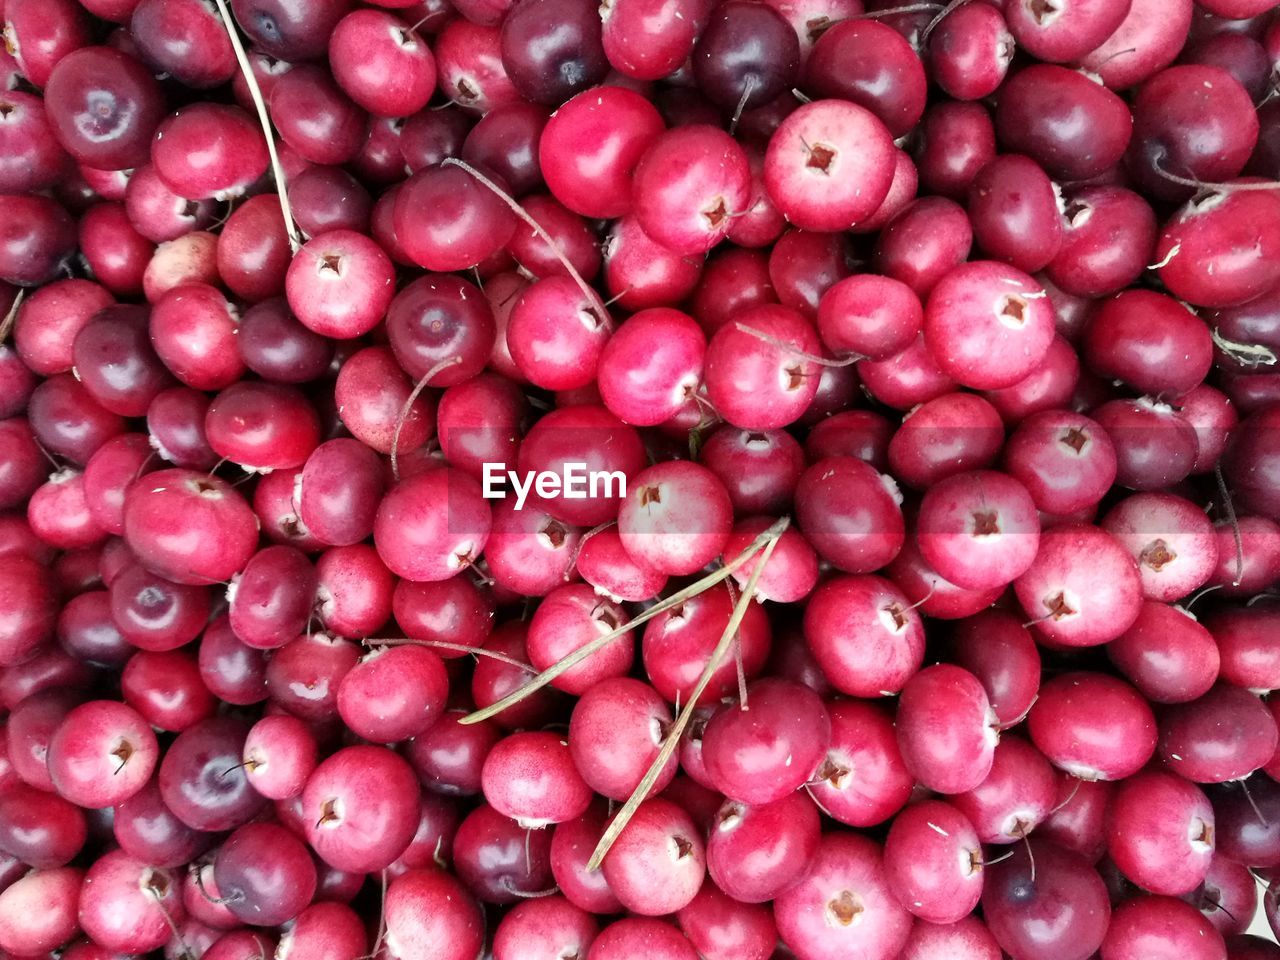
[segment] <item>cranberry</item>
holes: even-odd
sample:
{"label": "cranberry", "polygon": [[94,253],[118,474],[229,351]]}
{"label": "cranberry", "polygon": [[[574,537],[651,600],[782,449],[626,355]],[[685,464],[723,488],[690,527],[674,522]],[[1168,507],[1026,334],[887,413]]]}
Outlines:
{"label": "cranberry", "polygon": [[168,870],[151,866],[117,850],[106,853],[91,866],[85,874],[80,896],[79,911],[80,925],[93,941],[104,948],[120,952],[151,951],[163,946],[171,936],[170,925],[181,921],[185,915],[178,887],[178,878]]}
{"label": "cranberry", "polygon": [[1196,700],[1171,706],[1162,713],[1160,720],[1160,754],[1169,768],[1196,783],[1219,783],[1241,779],[1268,762],[1275,753],[1276,727],[1274,718],[1257,696],[1246,690],[1224,684],[1216,686]]}
{"label": "cranberry", "polygon": [[344,676],[338,688],[337,705],[339,713],[348,727],[367,740],[379,743],[390,743],[410,738],[424,732],[436,720],[443,708],[448,689],[448,679],[440,658],[434,653],[421,647],[398,646],[389,648],[374,648]]}
{"label": "cranberry", "polygon": [[1039,697],[1028,716],[1028,731],[1035,746],[1058,768],[1086,780],[1122,780],[1140,770],[1155,753],[1157,739],[1155,719],[1150,706],[1130,685],[1108,675],[1091,672],[1073,672],[1057,676],[1042,685]]}
{"label": "cranberry", "polygon": [[1108,655],[1120,671],[1150,700],[1161,703],[1181,703],[1194,700],[1206,693],[1218,677],[1220,658],[1219,648],[1208,630],[1182,609],[1147,600],[1143,604],[1137,620],[1131,627],[1107,646]]}
{"label": "cranberry", "polygon": [[983,872],[982,851],[977,832],[964,814],[943,801],[925,801],[908,807],[896,818],[886,838],[884,850],[886,882],[900,902],[915,916],[932,923],[952,923],[964,918],[974,909],[982,892]]}
{"label": "cranberry", "polygon": [[[645,627],[642,650],[646,674],[654,687],[663,698],[673,703],[687,700],[729,620],[734,607],[734,599],[727,588],[714,587],[673,609],[658,615]],[[737,630],[744,675],[751,680],[760,673],[768,656],[771,634],[767,619],[754,604],[747,609]],[[714,697],[727,696],[736,689],[736,668],[734,662],[726,658],[710,676],[707,687],[708,695]]]}
{"label": "cranberry", "polygon": [[1149,204],[1138,195],[1118,186],[1083,187],[1073,193],[1063,209],[1064,223],[1063,244],[1048,265],[1047,274],[1059,287],[1073,295],[1093,297],[1114,293],[1131,283],[1140,276],[1152,258],[1156,237],[1156,221]]}
{"label": "cranberry", "polygon": [[48,869],[65,866],[73,860],[82,849],[87,839],[86,819],[80,808],[59,795],[30,786],[15,778],[15,782],[6,785],[4,793],[0,798],[0,813],[4,814],[4,826],[0,831],[0,851],[35,869]]}
{"label": "cranberry", "polygon": [[1001,89],[996,108],[996,133],[1007,150],[1017,151],[1037,161],[1053,177],[1069,180],[1088,180],[1119,163],[1132,136],[1133,122],[1125,102],[1101,84],[1074,70],[1049,64],[1033,64],[1015,73]]}
{"label": "cranberry", "polygon": [[672,309],[659,308],[635,313],[609,340],[601,354],[598,377],[602,399],[609,410],[625,422],[641,426],[656,425],[673,417],[696,390],[701,378],[706,341],[697,324],[687,315]]}
{"label": "cranberry", "polygon": [[[209,443],[206,427],[206,419],[211,402],[205,394],[188,387],[173,387],[157,394],[147,409],[147,437],[148,457],[158,455],[173,465],[188,469],[213,471],[219,464],[220,458]],[[121,490],[120,518],[112,518],[111,530],[123,532],[123,490]]]}
{"label": "cranberry", "polygon": [[266,653],[249,647],[236,638],[225,615],[211,622],[205,630],[199,646],[198,664],[201,678],[211,694],[231,704],[246,705],[257,703],[268,697]]}
{"label": "cranberry", "polygon": [[646,81],[662,79],[676,70],[688,59],[710,12],[709,6],[700,0],[688,0],[675,4],[653,4],[644,0],[614,0],[601,9],[603,24],[602,38],[605,55],[613,68],[628,77]]}
{"label": "cranberry", "polygon": [[141,166],[149,159],[151,139],[163,116],[164,104],[159,87],[147,69],[131,55],[109,47],[83,47],[61,58],[46,81],[45,97],[54,134],[64,148],[77,160],[99,169],[115,170]]}
{"label": "cranberry", "polygon": [[1115,480],[1117,467],[1115,447],[1107,433],[1099,424],[1085,416],[1067,411],[1047,411],[1026,417],[1010,437],[1004,452],[1005,469],[1024,484],[1039,509],[1050,514],[1069,515],[1098,503]]}
{"label": "cranberry", "polygon": [[[671,306],[678,303],[698,286],[703,267],[700,259],[680,256],[651,239],[643,230],[633,214],[619,219],[603,245],[603,262],[606,286],[616,302],[625,308],[638,310],[651,307]],[[700,312],[695,309],[699,322],[706,326]]]}
{"label": "cranberry", "polygon": [[352,669],[359,658],[359,649],[353,642],[321,633],[309,633],[294,639],[273,653],[265,669],[266,685],[272,700],[296,716],[315,722],[329,720],[337,714],[337,694],[342,678]]}
{"label": "cranberry", "polygon": [[207,831],[229,830],[249,820],[262,808],[264,801],[251,787],[240,765],[246,726],[232,717],[214,717],[197,722],[179,735],[165,754],[159,768],[158,781],[161,797],[174,816],[193,829]]}
{"label": "cranberry", "polygon": [[876,115],[896,138],[914,127],[924,112],[926,93],[926,77],[921,61],[906,39],[891,26],[875,20],[850,19],[833,25],[819,36],[808,59],[805,71],[805,86],[814,96],[844,99],[866,108]]}
{"label": "cranberry", "polygon": [[1002,955],[999,947],[984,922],[971,916],[952,924],[934,924],[918,920],[912,928],[910,936],[901,954],[901,960],[995,960]]}
{"label": "cranberry", "polygon": [[367,934],[358,915],[344,903],[322,902],[309,905],[299,913],[287,930],[281,933],[278,949],[286,955],[301,958],[318,958],[328,956],[341,956],[350,953],[357,955],[368,948]]}
{"label": "cranberry", "polygon": [[[231,213],[216,240],[216,266],[219,276],[236,295],[256,303],[284,293],[286,271],[291,259],[285,226],[278,199],[273,195],[264,195],[248,198]],[[241,335],[246,333],[242,322]],[[248,313],[242,320],[248,321]]]}
{"label": "cranberry", "polygon": [[892,144],[889,132],[875,115],[857,104],[835,100],[818,100],[800,107],[786,118],[771,137],[765,162],[765,184],[771,198],[788,220],[804,230],[844,230],[873,213],[888,194],[893,175]]}
{"label": "cranberry", "polygon": [[469,476],[449,467],[408,478],[390,489],[379,506],[374,525],[374,543],[382,560],[392,572],[409,580],[433,582],[447,579],[475,561],[487,542],[491,524],[491,511],[476,482]]}
{"label": "cranberry", "polygon": [[[1158,272],[1162,281],[1173,294],[1199,306],[1212,307],[1230,307],[1246,303],[1273,287],[1280,276],[1280,256],[1277,251],[1280,240],[1273,228],[1278,201],[1268,194],[1255,190],[1238,190],[1224,193],[1214,192],[1194,198],[1166,224],[1157,242],[1154,255],[1161,266]],[[1212,273],[1197,265],[1197,259],[1205,256],[1223,257],[1229,265]]]}
{"label": "cranberry", "polygon": [[589,804],[591,792],[574,767],[567,743],[551,733],[522,733],[512,735],[496,744],[485,759],[482,775],[482,785],[486,799],[500,812],[531,828],[572,819],[582,814]]}
{"label": "cranberry", "polygon": [[995,159],[984,166],[968,187],[968,210],[977,243],[989,255],[1028,272],[1040,270],[1054,260],[1062,248],[1064,225],[1053,183],[1034,161],[1020,155],[1007,155]]}
{"label": "cranberry", "polygon": [[1084,960],[1094,954],[1106,935],[1111,912],[1104,883],[1095,870],[1080,856],[1046,842],[1031,841],[1026,848],[1015,846],[1012,857],[988,868],[982,898],[983,913],[990,930],[1003,950],[1016,960],[1031,960],[1050,950],[1055,956]]}
{"label": "cranberry", "polygon": [[999,454],[1004,432],[999,414],[991,403],[972,394],[955,392],[929,399],[908,413],[888,444],[888,463],[893,475],[912,487],[926,488],[961,472],[964,466],[984,467],[993,463]]}
{"label": "cranberry", "polygon": [[768,804],[747,804],[728,800],[715,812],[707,845],[707,866],[715,883],[737,901],[747,903],[766,902],[797,883],[809,869],[820,842],[819,812],[814,802],[802,793],[795,792]]}
{"label": "cranberry", "polygon": [[336,81],[359,106],[380,117],[406,117],[425,107],[434,90],[436,78],[435,60],[427,44],[414,30],[392,14],[373,10],[358,10],[346,15],[337,23],[329,40],[329,53]]}
{"label": "cranberry", "polygon": [[36,955],[61,947],[77,933],[80,927],[75,908],[83,878],[83,870],[64,867],[55,869],[35,870],[17,879],[0,894],[0,914],[5,932],[0,935],[0,947],[17,955]]}
{"label": "cranberry", "polygon": [[440,960],[469,960],[483,948],[484,938],[483,918],[479,906],[457,879],[440,869],[430,867],[412,870],[392,881],[388,888],[385,909],[387,935],[403,952],[425,956],[435,955]]}
{"label": "cranberry", "polygon": [[[670,709],[652,687],[633,679],[620,677],[601,681],[584,693],[575,706],[570,722],[568,743],[578,771],[593,790],[615,800],[625,800],[634,791],[656,757],[672,720]],[[670,761],[652,788],[659,793],[675,774],[677,765]]]}
{"label": "cranberry", "polygon": [[301,798],[307,842],[331,867],[354,872],[368,872],[386,867],[406,849],[416,830],[419,810],[419,788],[409,763],[382,747],[354,746],[338,751],[320,764],[308,779]]}
{"label": "cranberry", "polygon": [[[1193,5],[1182,3],[1156,5],[1150,0],[1133,0],[1128,13],[1114,33],[1080,60],[1081,66],[1098,74],[1111,90],[1121,90],[1143,81],[1171,63],[1185,42],[1192,17]],[[1121,50],[1133,50],[1130,56],[1115,56]]]}
{"label": "cranberry", "polygon": [[113,806],[126,800],[145,785],[156,765],[160,753],[154,735],[141,715],[125,704],[106,700],[84,703],[66,715],[48,746],[47,761],[53,785],[60,795],[84,807],[97,808]]}
{"label": "cranberry", "polygon": [[1054,62],[1063,62],[1077,59],[1110,37],[1124,21],[1129,8],[1124,4],[1110,4],[1096,0],[1063,6],[1039,4],[1031,0],[1013,5],[1006,13],[1010,30],[1018,43],[1038,58]]}
{"label": "cranberry", "polygon": [[1015,42],[1004,17],[997,9],[983,5],[963,5],[949,12],[935,27],[931,37],[928,62],[932,78],[953,98],[963,100],[977,100],[992,94],[1000,87],[1015,52]]}
{"label": "cranberry", "polygon": [[505,247],[515,233],[517,220],[501,199],[467,173],[455,166],[439,166],[421,170],[403,184],[397,195],[394,211],[395,234],[406,255],[416,264],[432,271],[460,270],[474,266]]}
{"label": "cranberry", "polygon": [[706,468],[687,462],[660,463],[638,473],[630,483],[618,515],[618,528],[624,548],[640,563],[671,575],[687,575],[698,570],[720,553],[730,533],[731,506],[723,484]]}
{"label": "cranberry", "polygon": [[918,298],[907,284],[889,277],[859,275],[839,280],[822,295],[817,312],[817,325],[824,344],[838,355],[854,354],[874,360],[884,360],[909,347],[923,327],[923,309]]}
{"label": "cranberry", "polygon": [[1102,526],[1122,543],[1137,562],[1142,580],[1144,597],[1155,600],[1172,601],[1188,595],[1205,583],[1212,574],[1218,558],[1217,544],[1212,524],[1198,507],[1189,501],[1169,494],[1141,493],[1128,497],[1115,506],[1102,521]]}
{"label": "cranberry", "polygon": [[[238,828],[221,844],[214,861],[214,880],[231,913],[246,923],[261,926],[275,926],[296,916],[311,900],[316,886],[316,868],[307,849],[297,836],[282,826],[266,823],[252,823]],[[259,853],[268,847],[272,852],[269,870],[264,870],[258,860]]]}
{"label": "cranberry", "polygon": [[592,945],[590,955],[593,960],[620,960],[641,955],[657,960],[696,960],[699,952],[678,929],[662,920],[640,917],[629,917],[614,921],[603,929]]}
{"label": "cranberry", "polygon": [[392,301],[394,276],[391,261],[378,245],[367,237],[349,229],[330,230],[307,242],[295,256],[286,274],[285,291],[290,308],[301,323],[315,334],[339,339],[349,339],[366,333],[381,321]]}
{"label": "cranberry", "polygon": [[1012,582],[1022,575],[1036,561],[1039,542],[1039,523],[1034,503],[1024,486],[1005,475],[992,471],[977,471],[948,477],[929,489],[921,501],[916,534],[924,559],[949,581],[969,589],[986,589]]}
{"label": "cranberry", "polygon": [[143,650],[134,654],[125,666],[121,679],[122,693],[126,701],[154,726],[164,730],[180,732],[213,714],[216,704],[212,694],[203,683],[195,657],[186,652],[168,651],[155,652]]}
{"label": "cranberry", "polygon": [[645,233],[660,244],[681,255],[702,254],[725,237],[734,212],[746,209],[751,179],[747,158],[741,147],[726,133],[705,125],[695,124],[674,129],[660,135],[644,153],[635,168],[632,191],[637,219]]}
{"label": "cranberry", "polygon": [[1206,877],[1213,856],[1215,819],[1209,800],[1196,786],[1172,774],[1150,771],[1126,780],[1117,787],[1110,809],[1111,824],[1108,833],[1108,854],[1127,878],[1153,893],[1177,896],[1193,891]]}
{"label": "cranberry", "polygon": [[989,843],[1007,844],[1021,841],[1046,818],[1054,807],[1058,792],[1056,776],[1049,763],[1041,753],[1021,738],[1005,735],[996,747],[991,772],[977,787],[954,797],[954,805],[972,821],[980,839]]}
{"label": "cranberry", "polygon": [[200,88],[217,87],[232,79],[237,71],[235,56],[224,27],[215,11],[194,0],[188,0],[175,4],[166,4],[153,0],[142,0],[134,8],[130,23],[130,30],[142,56],[160,72],[167,73],[186,86]]}
{"label": "cranberry", "polygon": [[268,156],[257,124],[243,111],[236,107],[209,103],[197,103],[168,117],[157,130],[151,157],[156,171],[163,183],[177,195],[190,200],[217,199],[238,196],[267,170]]}
{"label": "cranberry", "polygon": [[768,803],[783,798],[807,781],[820,764],[830,737],[830,721],[822,702],[811,690],[784,680],[761,680],[747,688],[748,704],[729,703],[720,708],[708,723],[703,740],[703,757],[709,777],[728,798],[746,803]]}
{"label": "cranberry", "polygon": [[318,560],[316,570],[318,581],[315,596],[315,613],[326,630],[345,636],[363,638],[375,634],[390,617],[392,605],[393,577],[373,548],[365,544],[329,548]]}
{"label": "cranberry", "polygon": [[783,942],[795,948],[800,955],[825,960],[846,956],[896,956],[908,940],[912,924],[911,915],[901,906],[891,889],[882,863],[881,850],[873,841],[850,832],[837,832],[824,835],[806,878],[776,898],[774,906],[775,919]]}
{"label": "cranberry", "polygon": [[705,854],[700,833],[689,814],[672,802],[661,798],[653,798],[640,804],[603,860],[602,869],[610,888],[622,904],[633,913],[649,916],[661,916],[682,909],[691,902],[701,886],[705,875]]}
{"label": "cranberry", "polygon": [[151,473],[145,483],[132,486],[126,494],[124,510],[125,540],[147,568],[178,583],[199,584],[226,581],[247,562],[257,544],[258,523],[248,506],[236,491],[220,479],[176,469]]}
{"label": "cranberry", "polygon": [[0,233],[0,281],[25,286],[42,284],[52,280],[73,253],[76,245],[75,226],[66,210],[56,201],[40,195],[1,195],[0,203],[4,226]]}
{"label": "cranberry", "polygon": [[779,305],[763,305],[736,314],[736,320],[718,329],[707,348],[706,375],[708,395],[718,411],[733,425],[749,430],[770,429],[784,426],[798,418],[811,403],[818,387],[817,368],[804,358],[818,351],[819,343],[816,332],[799,312]]}
{"label": "cranberry", "polygon": [[552,833],[550,860],[553,876],[568,900],[581,908],[598,913],[620,913],[621,905],[610,889],[602,870],[589,871],[585,868],[603,832],[605,820],[601,809],[590,809],[580,817],[556,825]]}
{"label": "cranberry", "polygon": [[883,567],[899,552],[905,537],[899,494],[892,480],[879,474],[867,464],[854,458],[840,456],[817,461],[802,474],[796,489],[797,518],[801,528],[820,557],[847,573],[867,573]]}
{"label": "cranberry", "polygon": [[874,576],[843,576],[830,579],[819,586],[810,599],[805,612],[805,638],[823,672],[836,688],[851,695],[865,697],[888,696],[900,691],[921,664],[924,654],[924,630],[920,619],[903,594],[888,581]]}
{"label": "cranberry", "polygon": [[995,132],[990,115],[982,104],[944,101],[935,105],[926,112],[919,130],[920,140],[916,153],[916,162],[921,184],[931,191],[953,200],[963,199],[978,172],[996,156]]}
{"label": "cranberry", "polygon": [[502,64],[513,85],[522,96],[535,102],[557,105],[602,80],[608,69],[601,36],[601,22],[595,8],[578,0],[518,0],[502,22],[501,39]]}
{"label": "cranberry", "polygon": [[770,909],[765,907],[745,905],[721,892],[714,883],[707,881],[691,902],[676,914],[681,929],[702,955],[710,960],[728,960],[733,957],[745,960],[763,960],[770,956],[777,939],[777,933]]}
{"label": "cranberry", "polygon": [[961,205],[942,197],[924,197],[912,202],[886,224],[876,242],[874,260],[877,270],[910,286],[919,297],[926,297],[937,281],[955,266],[967,259],[973,240],[972,227]]}
{"label": "cranberry", "polygon": [[1028,376],[1043,359],[1054,335],[1053,314],[1045,293],[1032,278],[1012,267],[979,261],[956,268],[944,276],[930,294],[925,310],[924,327],[926,344],[943,371],[964,385],[980,389],[1008,387]]}
{"label": "cranberry", "polygon": [[1102,945],[1103,956],[1121,958],[1141,956],[1158,957],[1210,958],[1227,955],[1222,936],[1195,907],[1171,897],[1154,896],[1131,899],[1117,907]]}
{"label": "cranberry", "polygon": [[596,920],[585,911],[573,905],[559,895],[523,902],[506,914],[495,932],[493,950],[495,960],[517,960],[530,950],[540,951],[549,957],[556,951],[585,955],[599,929]]}
{"label": "cranberry", "polygon": [[[629,481],[644,468],[645,459],[639,435],[607,410],[597,406],[577,405],[560,408],[545,415],[528,432],[519,448],[518,467],[525,475],[547,473],[567,476],[568,464],[576,463],[590,473],[625,477]],[[558,520],[583,526],[593,526],[613,519],[624,494],[623,484],[610,484],[601,489],[595,489],[585,501],[572,499],[567,488],[564,496],[547,498],[546,510]]]}
{"label": "cranberry", "polygon": [[296,177],[289,184],[288,195],[293,215],[300,229],[308,236],[315,236],[335,230],[346,229],[366,234],[370,230],[373,202],[367,190],[356,180],[340,168],[315,166]]}
{"label": "cranberry", "polygon": [[244,744],[244,769],[251,785],[260,793],[270,799],[281,800],[298,796],[315,766],[317,746],[314,737],[304,721],[286,714],[265,716],[250,729]]}
{"label": "cranberry", "polygon": [[700,452],[700,462],[720,478],[736,510],[746,514],[778,512],[789,504],[804,466],[804,451],[790,434],[782,430],[746,430],[724,427],[713,432],[705,441]]}

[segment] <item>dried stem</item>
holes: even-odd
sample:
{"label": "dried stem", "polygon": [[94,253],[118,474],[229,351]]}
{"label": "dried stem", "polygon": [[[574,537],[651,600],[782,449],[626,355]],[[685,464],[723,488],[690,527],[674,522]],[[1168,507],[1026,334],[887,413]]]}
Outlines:
{"label": "dried stem", "polygon": [[564,577],[566,581],[570,578],[570,572],[576,569],[577,561],[587,541],[599,533],[611,527],[616,526],[616,518],[596,526],[584,533],[578,542],[572,562],[568,565]]}
{"label": "dried stem", "polygon": [[[748,709],[748,699],[747,680],[741,640],[740,635],[735,635],[735,641],[733,647],[739,699],[739,704],[742,710]],[[734,580],[730,579],[726,584],[730,597],[731,602],[736,605],[740,598],[734,587]]]}
{"label": "dried stem", "polygon": [[1240,191],[1269,191],[1280,190],[1280,182],[1271,181],[1240,183],[1205,182],[1197,179],[1181,176],[1165,169],[1159,161],[1151,165],[1158,175],[1171,182],[1187,187],[1207,192],[1226,195]]}
{"label": "dried stem", "polygon": [[523,221],[531,227],[539,238],[543,240],[583,293],[589,307],[597,316],[601,323],[610,323],[610,317],[600,304],[599,296],[588,284],[551,235],[509,194],[494,182],[468,163],[456,157],[447,157],[442,162],[442,166],[447,165],[455,166],[464,171],[497,196]]}
{"label": "dried stem", "polygon": [[227,0],[215,0],[224,26],[228,35],[264,133],[285,226],[292,251],[296,253],[301,247],[303,242],[301,233],[293,218],[287,192],[287,185],[282,165],[277,150],[269,116],[261,90],[227,5]]}
{"label": "dried stem", "polygon": [[1243,543],[1239,524],[1230,492],[1227,487],[1220,464],[1215,464],[1214,469],[1215,476],[1218,486],[1223,498],[1228,520],[1232,529],[1236,552],[1235,575],[1232,585],[1237,588],[1243,579],[1244,565]]}
{"label": "dried stem", "polygon": [[15,324],[18,311],[25,297],[26,292],[26,288],[19,288],[12,304],[2,321],[0,321],[0,344],[3,344],[8,338]]}
{"label": "dried stem", "polygon": [[684,730],[691,719],[699,700],[729,649],[749,605],[754,602],[753,595],[757,582],[773,551],[783,530],[772,533],[763,547],[761,558],[741,594],[730,618],[698,681],[672,727],[668,731],[660,751],[642,780],[604,832],[587,865],[588,870],[598,869],[602,861],[639,806],[646,798],[677,747]]}
{"label": "dried stem", "polygon": [[841,359],[832,359],[809,353],[784,340],[759,329],[740,322],[735,322],[735,326],[741,331],[750,335],[804,361],[823,366],[834,367],[846,367],[866,358],[860,355],[853,354]]}
{"label": "dried stem", "polygon": [[463,724],[475,723],[489,718],[522,701],[610,643],[651,619],[699,595],[730,576],[782,533],[789,524],[789,518],[782,518],[763,532],[732,561],[675,593],[639,614],[633,619],[584,645],[534,677],[527,683],[502,699],[463,718],[459,722]]}
{"label": "dried stem", "polygon": [[938,3],[916,3],[897,7],[867,12],[847,18],[852,20],[867,19],[878,19],[891,16],[917,13],[934,12],[943,9],[943,5]]}
{"label": "dried stem", "polygon": [[416,384],[403,405],[395,425],[390,452],[390,460],[393,476],[397,482],[400,478],[398,462],[398,449],[403,426],[411,411],[412,406],[433,377],[448,367],[462,363],[464,359],[459,355],[440,362],[432,367]]}
{"label": "dried stem", "polygon": [[756,76],[753,74],[748,76],[744,86],[742,94],[733,113],[729,127],[729,131],[731,135],[736,133],[737,127],[745,108],[747,102],[757,85]]}
{"label": "dried stem", "polygon": [[504,663],[530,673],[537,672],[532,666],[517,659],[489,649],[444,641],[407,638],[379,638],[377,639],[367,639],[363,642],[368,646],[420,646],[439,649],[485,657]]}
{"label": "dried stem", "polygon": [[969,2],[969,0],[951,0],[947,5],[940,10],[921,32],[919,40],[922,47],[927,42],[931,34],[942,21],[950,14],[963,5]]}
{"label": "dried stem", "polygon": [[1258,344],[1246,344],[1228,340],[1220,334],[1218,328],[1214,327],[1211,331],[1211,338],[1214,344],[1226,354],[1238,363],[1249,367],[1272,366],[1277,363],[1277,357],[1275,353],[1266,347]]}

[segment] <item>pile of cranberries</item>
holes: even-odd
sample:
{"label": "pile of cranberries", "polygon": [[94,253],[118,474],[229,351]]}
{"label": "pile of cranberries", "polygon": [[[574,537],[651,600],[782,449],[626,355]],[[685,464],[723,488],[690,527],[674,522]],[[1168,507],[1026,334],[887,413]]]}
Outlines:
{"label": "pile of cranberries", "polygon": [[0,960],[1278,960],[1254,914],[1280,930],[1280,309],[1280,0],[352,0],[0,0]]}

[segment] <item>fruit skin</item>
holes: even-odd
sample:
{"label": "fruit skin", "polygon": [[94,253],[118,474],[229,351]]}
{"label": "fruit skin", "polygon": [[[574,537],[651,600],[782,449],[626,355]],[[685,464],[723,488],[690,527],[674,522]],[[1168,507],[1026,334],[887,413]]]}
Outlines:
{"label": "fruit skin", "polygon": [[[912,923],[911,915],[901,907],[886,883],[881,862],[881,850],[873,841],[852,833],[840,832],[824,836],[807,877],[775,900],[774,909],[781,939],[802,955],[818,960],[896,956],[908,939]],[[860,905],[862,922],[855,926],[841,918]],[[826,919],[835,916],[836,925]]]}
{"label": "fruit skin", "polygon": [[[204,954],[211,960],[477,959],[510,960],[1001,960],[1258,960],[1264,948],[1238,936],[1280,863],[1280,620],[1280,200],[1280,109],[1265,96],[1280,40],[1273,0],[1019,0],[893,10],[882,0],[375,0],[231,0],[246,70],[210,0],[0,0],[0,716],[0,960]],[[600,497],[485,496],[486,465],[555,474],[580,461],[626,479]],[[683,715],[688,724],[597,870],[586,864]],[[465,724],[579,651],[590,654],[486,720]],[[269,152],[251,86],[279,135]],[[1280,886],[1261,905],[1280,929]]]}
{"label": "fruit skin", "polygon": [[1032,277],[1017,268],[989,261],[975,261],[958,266],[942,277],[931,292],[925,306],[924,331],[926,345],[942,371],[965,386],[982,390],[1010,387],[1029,375],[1044,358],[1054,335],[1053,310],[1042,287]]}
{"label": "fruit skin", "polygon": [[893,143],[889,131],[871,111],[848,101],[827,99],[810,101],[791,113],[771,136],[765,157],[765,185],[771,199],[788,220],[804,230],[829,231],[846,230],[874,213],[887,195],[893,178]]}
{"label": "fruit skin", "polygon": [[258,541],[258,521],[241,495],[222,479],[186,470],[172,469],[149,474],[147,482],[132,486],[124,499],[124,540],[149,570],[180,584],[206,584],[228,580],[245,565]]}
{"label": "fruit skin", "polygon": [[385,910],[388,936],[406,956],[420,957],[424,960],[470,960],[481,951],[484,940],[483,918],[479,907],[471,896],[453,876],[437,868],[425,868],[411,871],[389,883]]}

